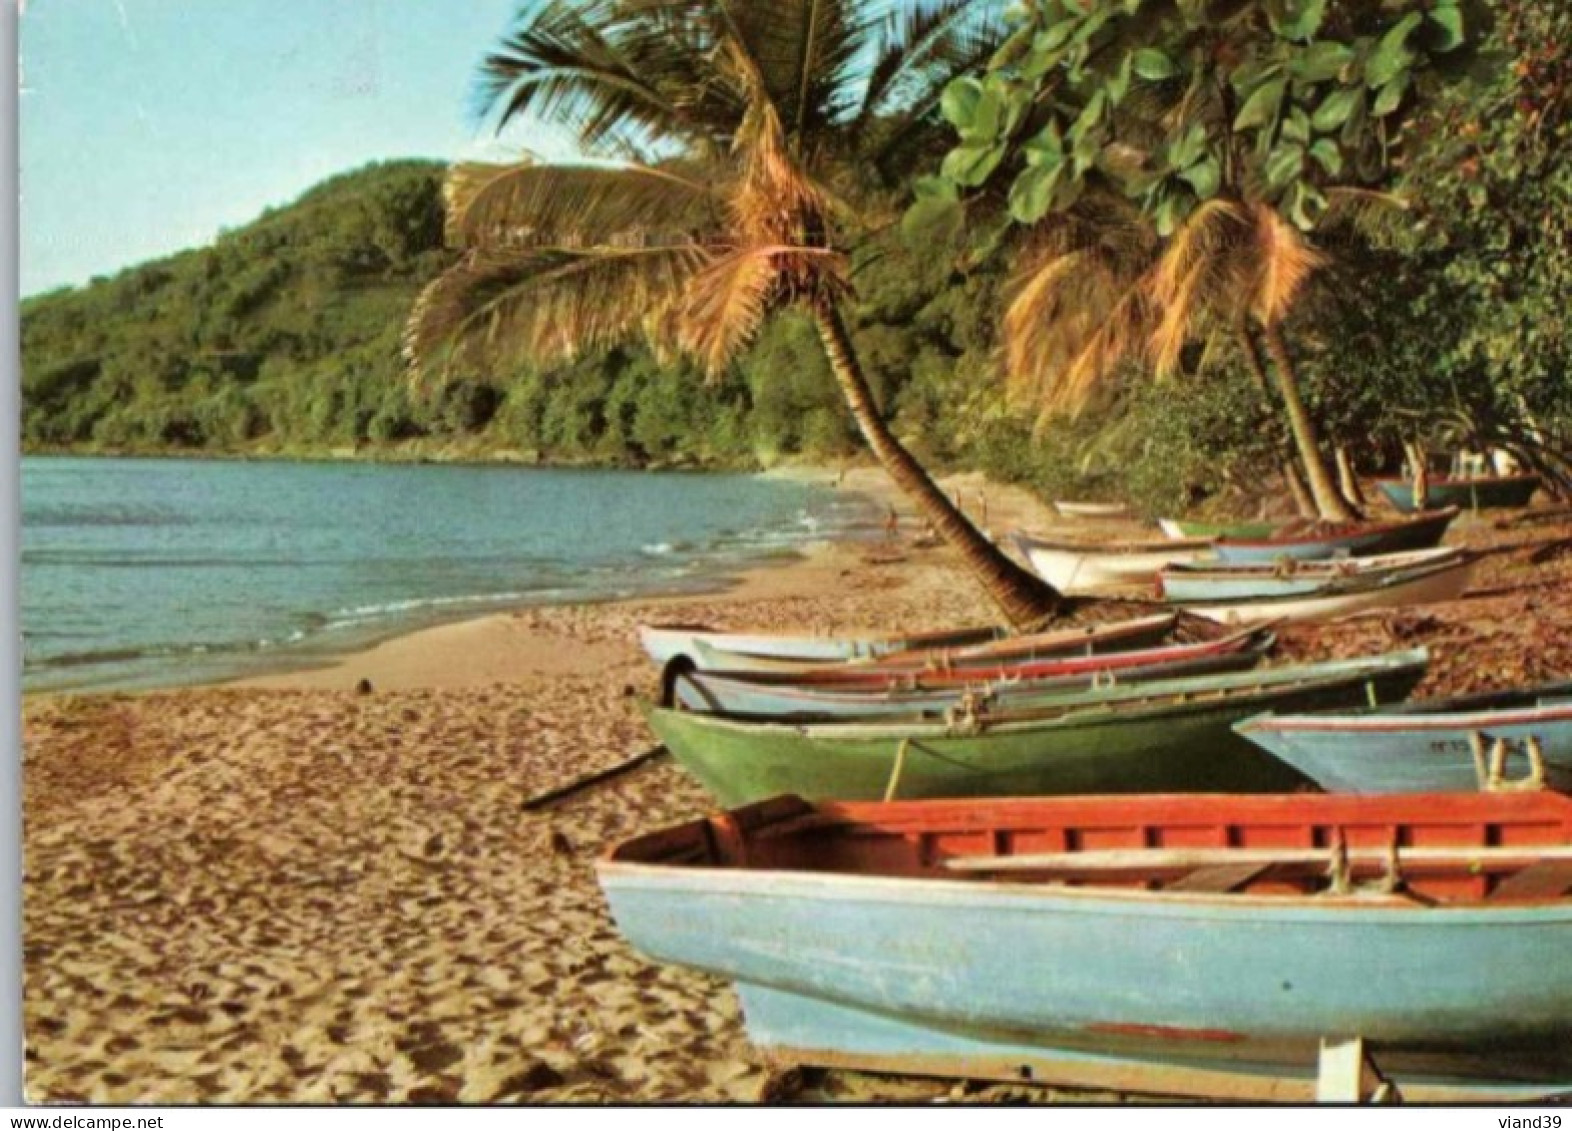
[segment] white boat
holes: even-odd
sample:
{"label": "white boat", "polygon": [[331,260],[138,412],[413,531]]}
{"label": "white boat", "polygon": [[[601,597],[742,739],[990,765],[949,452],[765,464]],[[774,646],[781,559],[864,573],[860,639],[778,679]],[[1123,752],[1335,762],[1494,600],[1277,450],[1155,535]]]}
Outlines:
{"label": "white boat", "polygon": [[1126,517],[1129,513],[1126,505],[1122,503],[1112,503],[1054,500],[1052,504],[1058,513],[1067,517],[1090,518],[1115,518]]}
{"label": "white boat", "polygon": [[675,625],[639,626],[642,648],[655,663],[663,666],[682,656],[702,668],[701,643],[730,652],[787,660],[831,662],[871,658],[919,648],[967,647],[1001,638],[1007,631],[991,625],[922,633],[825,635],[714,631],[705,625]]}
{"label": "white boat", "polygon": [[1331,580],[1313,593],[1263,599],[1181,604],[1183,610],[1224,624],[1237,625],[1266,622],[1329,620],[1374,610],[1435,603],[1457,599],[1466,589],[1477,558],[1465,555],[1433,565],[1376,575],[1356,576]]}
{"label": "white boat", "polygon": [[1095,544],[1040,539],[1022,532],[1015,535],[1016,544],[1035,572],[1061,593],[1099,593],[1123,590],[1154,588],[1159,571],[1167,565],[1199,561],[1212,555],[1212,544],[1206,540]]}
{"label": "white boat", "polygon": [[1162,592],[1170,603],[1182,604],[1314,595],[1329,582],[1355,578],[1374,578],[1458,560],[1465,551],[1455,546],[1362,557],[1305,561],[1288,559],[1275,563],[1194,563],[1171,566],[1161,571]]}

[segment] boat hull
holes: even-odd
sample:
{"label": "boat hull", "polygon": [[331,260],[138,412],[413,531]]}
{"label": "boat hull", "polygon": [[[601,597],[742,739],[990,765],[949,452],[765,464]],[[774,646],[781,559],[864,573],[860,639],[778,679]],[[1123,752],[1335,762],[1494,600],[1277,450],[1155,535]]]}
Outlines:
{"label": "boat hull", "polygon": [[1545,785],[1563,792],[1572,792],[1572,697],[1560,706],[1489,712],[1342,716],[1269,717],[1244,721],[1236,730],[1329,791],[1364,793],[1428,792],[1479,788],[1481,768],[1476,758],[1476,740],[1487,753],[1498,740],[1506,743],[1505,777],[1520,778],[1530,769],[1526,753],[1529,738],[1536,739],[1543,758]]}
{"label": "boat hull", "polygon": [[1363,526],[1343,533],[1297,537],[1288,536],[1261,540],[1241,539],[1237,540],[1223,539],[1216,543],[1216,554],[1223,562],[1270,563],[1284,558],[1311,561],[1345,555],[1356,557],[1428,549],[1438,544],[1458,512],[1454,507],[1400,522]]}
{"label": "boat hull", "polygon": [[1426,654],[1417,651],[1339,667],[1339,674],[1271,687],[1272,672],[1208,678],[1211,683],[1261,681],[1261,690],[1245,689],[1228,696],[1193,694],[1148,703],[1130,703],[1143,689],[1120,689],[1107,695],[1120,709],[1089,702],[1042,719],[1002,716],[996,720],[949,725],[918,720],[828,724],[756,723],[653,707],[645,709],[652,728],[674,757],[725,805],[742,804],[787,792],[811,799],[853,799],[1060,795],[1077,793],[1204,792],[1267,792],[1303,787],[1305,778],[1233,732],[1232,724],[1265,711],[1331,709],[1403,699],[1423,676]]}
{"label": "boat hull", "polygon": [[1540,478],[1536,475],[1454,480],[1448,479],[1433,479],[1428,484],[1425,498],[1416,505],[1412,481],[1403,479],[1376,479],[1377,486],[1392,504],[1402,513],[1414,513],[1430,507],[1455,506],[1470,510],[1527,506],[1540,485]]}
{"label": "boat hull", "polygon": [[1022,709],[1047,704],[1110,685],[1113,678],[1123,684],[1170,680],[1210,673],[1234,672],[1255,666],[1265,651],[1265,647],[1122,670],[1113,677],[1102,671],[1025,681],[980,681],[973,686],[917,691],[890,690],[845,692],[737,680],[698,672],[680,678],[676,684],[677,702],[691,711],[778,718],[875,718],[881,716],[943,711],[957,707],[967,695],[986,700],[993,709]]}
{"label": "boat hull", "polygon": [[1371,584],[1409,572],[1462,559],[1464,551],[1457,548],[1438,548],[1427,550],[1333,561],[1288,562],[1271,564],[1239,563],[1229,565],[1176,567],[1162,571],[1161,578],[1164,598],[1173,603],[1231,600],[1253,600],[1313,596],[1330,585]]}
{"label": "boat hull", "polygon": [[[1383,1074],[1401,1084],[1406,1098],[1484,1078],[1498,1097],[1552,1094],[1572,1087],[1572,912],[1568,906],[1440,910],[1420,905],[1349,907],[1347,901],[1153,898],[1099,891],[786,872],[687,872],[605,862],[600,877],[619,928],[643,953],[736,981],[752,1041],[779,1059],[945,1073],[968,1066],[1008,1078],[1257,1098],[1308,1099],[1321,1038],[1361,1035]],[[1152,1066],[1201,1073],[1192,1083],[1153,1087]],[[1224,1091],[1210,1072],[1232,1077],[1237,1085]]]}
{"label": "boat hull", "polygon": [[639,627],[641,643],[645,652],[656,664],[663,665],[684,657],[702,667],[700,642],[712,647],[742,654],[778,659],[829,663],[883,656],[917,647],[967,647],[999,639],[1004,631],[994,627],[971,627],[958,630],[895,636],[823,636],[720,632],[696,626],[646,626]]}
{"label": "boat hull", "polygon": [[1212,556],[1211,543],[1177,542],[1117,550],[1049,542],[1018,534],[1017,545],[1034,571],[1061,593],[1090,593],[1113,592],[1152,587],[1159,571],[1166,565],[1196,561]]}
{"label": "boat hull", "polygon": [[1321,620],[1330,620],[1379,609],[1429,604],[1458,599],[1466,591],[1474,564],[1471,559],[1425,570],[1408,572],[1381,579],[1381,583],[1346,589],[1340,592],[1264,599],[1216,602],[1180,602],[1187,612],[1229,625]]}

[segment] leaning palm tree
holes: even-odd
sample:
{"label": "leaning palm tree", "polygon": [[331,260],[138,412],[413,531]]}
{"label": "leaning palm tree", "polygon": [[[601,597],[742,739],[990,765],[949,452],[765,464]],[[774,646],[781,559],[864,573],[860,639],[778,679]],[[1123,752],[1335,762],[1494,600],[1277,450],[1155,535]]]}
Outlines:
{"label": "leaning palm tree", "polygon": [[866,381],[841,310],[851,292],[845,251],[865,220],[851,204],[869,178],[908,168],[932,141],[940,91],[953,76],[980,65],[999,43],[996,5],[975,0],[770,0],[538,0],[523,7],[503,44],[483,63],[478,101],[500,130],[538,120],[571,129],[585,158],[579,162],[456,166],[446,184],[449,240],[465,254],[423,292],[408,322],[405,351],[418,373],[441,375],[519,355],[546,364],[641,335],[661,354],[693,357],[713,376],[725,371],[771,314],[792,307],[811,317],[856,424],[875,456],[943,538],[956,548],[1006,617],[1018,627],[1038,622],[1058,609],[1060,596],[1001,553],[952,503],[891,431]]}
{"label": "leaning palm tree", "polygon": [[1041,397],[1044,414],[1077,409],[1126,362],[1164,378],[1178,371],[1187,344],[1202,343],[1201,367],[1230,358],[1242,363],[1269,409],[1272,402],[1261,341],[1277,372],[1279,390],[1300,463],[1282,462],[1285,483],[1298,500],[1303,484],[1321,517],[1345,520],[1354,516],[1324,462],[1315,425],[1305,406],[1282,324],[1324,258],[1273,209],[1259,202],[1221,195],[1203,204],[1164,240],[1138,206],[1119,194],[1093,192],[1070,211],[1048,220],[1025,252],[1003,323],[1007,369],[1012,385]]}

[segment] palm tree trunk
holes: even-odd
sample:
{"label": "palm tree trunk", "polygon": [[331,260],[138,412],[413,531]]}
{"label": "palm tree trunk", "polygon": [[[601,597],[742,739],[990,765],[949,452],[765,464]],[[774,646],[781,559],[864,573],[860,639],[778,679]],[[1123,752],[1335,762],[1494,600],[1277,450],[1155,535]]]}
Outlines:
{"label": "palm tree trunk", "polygon": [[1405,441],[1404,445],[1408,459],[1412,488],[1413,506],[1416,511],[1427,510],[1428,482],[1428,457],[1419,441]]}
{"label": "palm tree trunk", "polygon": [[1346,446],[1339,445],[1335,450],[1335,455],[1340,491],[1345,500],[1355,507],[1363,506],[1365,501],[1352,460]]}
{"label": "palm tree trunk", "polygon": [[[1237,331],[1241,349],[1246,359],[1247,369],[1269,415],[1275,416],[1275,407],[1266,370],[1258,347],[1247,326],[1241,323]],[[1300,518],[1314,518],[1317,514],[1315,504],[1302,475],[1287,449],[1287,445],[1283,444],[1284,450],[1280,465],[1280,471]]]}
{"label": "palm tree trunk", "polygon": [[1290,352],[1279,324],[1263,325],[1264,341],[1278,376],[1278,382],[1290,426],[1317,510],[1322,518],[1338,521],[1354,521],[1360,516],[1341,495],[1322,457],[1314,424],[1302,399]]}
{"label": "palm tree trunk", "polygon": [[881,416],[854,351],[849,335],[832,299],[823,296],[812,303],[812,312],[831,368],[864,439],[899,488],[912,499],[940,536],[957,551],[990,597],[1014,627],[1025,628],[1039,623],[1058,612],[1063,602],[1060,593],[1012,561],[990,542],[941,491],[922,467],[891,432]]}

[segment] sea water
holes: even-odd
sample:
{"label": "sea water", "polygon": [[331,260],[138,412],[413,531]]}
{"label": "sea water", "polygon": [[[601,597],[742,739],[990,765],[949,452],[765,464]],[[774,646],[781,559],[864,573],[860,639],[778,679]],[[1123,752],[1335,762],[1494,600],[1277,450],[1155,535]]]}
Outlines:
{"label": "sea water", "polygon": [[870,504],[859,496],[803,482],[761,476],[484,466],[216,460],[29,457],[22,460],[21,614],[24,689],[134,689],[232,678],[344,651],[420,626],[520,605],[598,600],[717,588],[741,570],[816,540],[856,535],[875,518]]}

